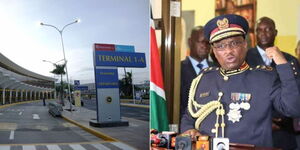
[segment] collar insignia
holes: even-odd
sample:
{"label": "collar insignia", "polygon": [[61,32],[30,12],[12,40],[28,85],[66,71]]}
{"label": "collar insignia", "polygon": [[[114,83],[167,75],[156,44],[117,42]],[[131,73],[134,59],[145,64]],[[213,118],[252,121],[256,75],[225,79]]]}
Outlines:
{"label": "collar insignia", "polygon": [[226,70],[222,68],[220,69],[220,73],[225,77],[226,76],[227,77],[232,75],[239,74],[249,69],[250,68],[248,64],[245,62],[239,67],[241,68],[234,70]]}

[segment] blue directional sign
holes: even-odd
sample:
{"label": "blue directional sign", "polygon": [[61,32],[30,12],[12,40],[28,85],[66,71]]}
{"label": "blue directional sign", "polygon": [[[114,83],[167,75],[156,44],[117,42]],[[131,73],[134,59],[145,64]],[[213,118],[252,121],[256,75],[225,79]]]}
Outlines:
{"label": "blue directional sign", "polygon": [[88,90],[88,86],[74,86],[74,90],[77,90],[84,91]]}
{"label": "blue directional sign", "polygon": [[74,80],[74,84],[75,86],[79,86],[80,84],[80,80]]}
{"label": "blue directional sign", "polygon": [[142,67],[146,67],[146,65],[145,54],[143,53],[122,52],[110,51],[95,51],[95,60],[96,66],[108,66],[127,67],[137,67],[141,68]]}
{"label": "blue directional sign", "polygon": [[118,77],[118,70],[116,69],[95,69],[96,77],[96,88],[119,88]]}
{"label": "blue directional sign", "polygon": [[134,46],[130,45],[115,45],[115,51],[118,52],[135,52]]}

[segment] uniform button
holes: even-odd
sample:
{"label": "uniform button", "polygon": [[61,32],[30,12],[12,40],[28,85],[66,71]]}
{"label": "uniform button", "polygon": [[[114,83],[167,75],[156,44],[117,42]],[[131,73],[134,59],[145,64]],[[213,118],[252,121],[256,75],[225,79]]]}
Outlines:
{"label": "uniform button", "polygon": [[296,75],[299,73],[295,72],[293,73]]}
{"label": "uniform button", "polygon": [[294,62],[291,62],[291,65],[294,65]]}
{"label": "uniform button", "polygon": [[253,70],[253,68],[249,68],[249,70]]}
{"label": "uniform button", "polygon": [[218,95],[219,96],[223,96],[223,92],[219,92]]}
{"label": "uniform button", "polygon": [[295,70],[297,68],[293,67],[292,69]]}

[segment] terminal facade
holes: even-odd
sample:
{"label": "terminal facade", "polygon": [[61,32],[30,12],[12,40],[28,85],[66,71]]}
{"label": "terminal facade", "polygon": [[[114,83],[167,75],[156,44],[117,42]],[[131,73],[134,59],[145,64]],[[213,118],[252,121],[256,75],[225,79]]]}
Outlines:
{"label": "terminal facade", "polygon": [[52,99],[56,97],[55,89],[54,87],[56,79],[38,74],[30,71],[18,65],[10,60],[0,53],[0,105],[9,104],[24,101],[45,99]]}

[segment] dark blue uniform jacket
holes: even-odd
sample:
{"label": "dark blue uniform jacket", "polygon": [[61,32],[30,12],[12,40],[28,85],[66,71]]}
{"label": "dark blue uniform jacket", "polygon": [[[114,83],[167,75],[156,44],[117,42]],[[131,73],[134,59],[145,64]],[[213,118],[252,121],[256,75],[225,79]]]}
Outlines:
{"label": "dark blue uniform jacket", "polygon": [[[276,65],[277,74],[273,68],[262,66],[264,67],[251,68],[241,72],[228,76],[230,78],[226,81],[218,68],[211,68],[202,72],[203,74],[202,78],[199,83],[196,90],[195,99],[198,104],[205,104],[210,101],[217,100],[219,91],[224,93],[220,101],[223,105],[225,110],[225,137],[229,138],[231,143],[235,143],[252,144],[258,146],[272,147],[272,129],[271,127],[272,109],[275,109],[279,112],[287,116],[296,117],[300,117],[300,94],[296,79],[290,64],[288,62],[287,64]],[[232,123],[234,122],[228,120],[229,104],[232,103],[231,96],[232,93],[247,93],[251,94],[251,98],[249,102],[252,107],[248,110],[241,110],[241,114],[242,116],[239,122]],[[214,137],[214,134],[210,131],[213,129],[216,122],[216,115],[213,111],[200,125],[200,133]],[[189,129],[194,129],[195,118],[192,118],[187,110],[181,121],[181,133]],[[209,93],[204,97],[200,97],[200,93]]]}

